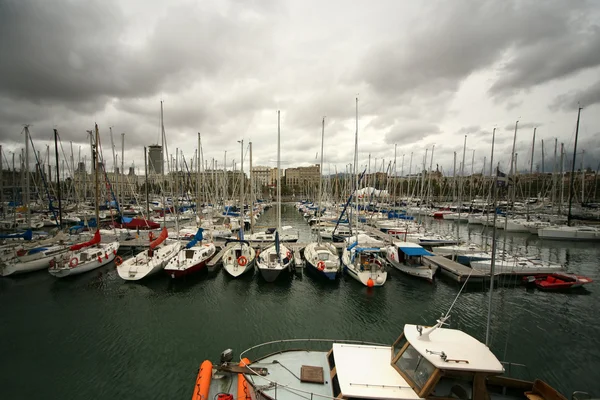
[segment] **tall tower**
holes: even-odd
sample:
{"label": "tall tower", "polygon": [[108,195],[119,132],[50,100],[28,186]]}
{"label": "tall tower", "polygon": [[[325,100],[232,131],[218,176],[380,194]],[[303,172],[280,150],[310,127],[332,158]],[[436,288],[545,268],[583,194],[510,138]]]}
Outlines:
{"label": "tall tower", "polygon": [[148,148],[148,174],[162,174],[163,170],[163,153],[161,145],[150,145]]}

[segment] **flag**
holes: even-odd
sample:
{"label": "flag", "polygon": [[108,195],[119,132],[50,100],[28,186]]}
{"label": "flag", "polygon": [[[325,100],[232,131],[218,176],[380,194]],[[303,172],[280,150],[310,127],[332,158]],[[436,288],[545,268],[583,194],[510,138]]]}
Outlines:
{"label": "flag", "polygon": [[507,186],[508,181],[507,176],[507,175],[499,170],[499,168],[497,168],[497,178],[496,176],[497,181],[497,185],[498,187],[502,187]]}

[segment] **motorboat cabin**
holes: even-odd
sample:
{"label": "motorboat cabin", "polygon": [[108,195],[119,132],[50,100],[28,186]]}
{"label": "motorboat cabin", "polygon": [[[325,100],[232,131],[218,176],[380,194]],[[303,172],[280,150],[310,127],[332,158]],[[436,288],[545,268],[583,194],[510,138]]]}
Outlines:
{"label": "motorboat cabin", "polygon": [[[250,390],[244,390],[245,394],[257,399],[391,399],[414,400],[418,399],[443,400],[457,399],[464,400],[506,400],[517,399],[540,400],[567,400],[564,396],[541,380],[530,382],[503,376],[505,368],[487,346],[468,334],[459,330],[442,327],[446,318],[441,318],[435,326],[428,327],[406,324],[402,333],[392,346],[360,342],[334,342],[328,351],[303,349],[298,351],[297,342],[306,342],[307,339],[285,340],[261,344],[244,351],[239,357],[252,357],[256,361],[242,364],[245,370],[233,371],[244,375]],[[295,350],[284,350],[280,348],[266,356],[254,358],[249,354],[264,346],[285,346],[294,346]],[[214,376],[221,371],[236,368],[237,364],[224,363],[213,371]],[[317,339],[308,339],[311,343],[323,342]],[[205,384],[203,390],[208,394],[208,389]]]}

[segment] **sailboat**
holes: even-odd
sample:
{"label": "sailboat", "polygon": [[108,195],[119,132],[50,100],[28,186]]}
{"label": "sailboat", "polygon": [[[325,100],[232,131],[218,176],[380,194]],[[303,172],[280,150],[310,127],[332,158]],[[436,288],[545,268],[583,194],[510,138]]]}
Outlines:
{"label": "sailboat", "polygon": [[245,201],[244,196],[245,192],[243,166],[243,139],[241,142],[241,161],[240,204],[240,225],[238,238],[232,238],[227,240],[225,250],[222,257],[222,263],[225,270],[232,277],[238,277],[254,268],[256,253],[255,249],[250,245],[249,241],[245,240],[243,228],[244,208]]}
{"label": "sailboat", "polygon": [[188,242],[184,248],[178,251],[177,255],[170,259],[164,269],[167,274],[173,278],[181,277],[202,270],[206,265],[206,263],[212,259],[216,253],[216,249],[214,243],[202,243],[203,237],[203,228],[199,228],[196,234],[190,242]]}
{"label": "sailboat", "polygon": [[[382,286],[387,279],[387,271],[385,270],[383,258],[379,255],[381,252],[381,247],[363,247],[359,246],[359,236],[357,232],[354,241],[348,246],[344,247],[341,260],[343,265],[344,271],[367,287]],[[356,121],[355,144],[354,170],[355,180],[354,198],[356,210],[355,215],[355,226],[358,227],[359,201],[357,194],[359,178],[358,175],[358,97],[356,100]]]}
{"label": "sailboat", "polygon": [[15,257],[5,261],[4,265],[0,266],[0,276],[6,276],[42,270],[50,267],[51,259],[68,251],[69,247],[62,244],[55,244],[55,245],[35,247],[27,250],[23,249],[18,250]]}
{"label": "sailboat", "polygon": [[291,249],[282,244],[279,239],[279,234],[281,230],[281,180],[280,157],[280,111],[278,111],[278,127],[277,162],[277,169],[278,173],[277,182],[277,209],[278,229],[275,233],[275,238],[274,243],[262,251],[256,259],[256,267],[267,282],[271,282],[275,281],[282,271],[291,271],[293,264],[293,254]]}
{"label": "sailboat", "polygon": [[[317,230],[317,242],[309,243],[304,250],[304,257],[307,263],[307,268],[320,275],[322,275],[331,280],[335,280],[340,270],[340,263],[336,248],[330,243],[323,242],[321,236],[320,230]],[[322,133],[321,150],[319,190],[317,209],[317,224],[320,224],[322,196],[322,173],[323,161],[324,139],[324,134],[325,118],[322,119]]]}
{"label": "sailboat", "polygon": [[101,237],[100,230],[97,230],[94,236],[90,241],[74,245],[69,248],[69,252],[58,257],[53,258],[50,262],[50,267],[48,271],[51,275],[59,278],[84,273],[103,266],[113,261],[116,257],[117,252],[119,248],[119,242],[115,241],[108,243],[101,243]]}
{"label": "sailboat", "polygon": [[[89,241],[71,246],[69,252],[59,257],[54,257],[50,263],[49,273],[54,276],[60,278],[87,272],[105,265],[113,261],[116,257],[120,245],[118,241],[112,241],[108,243],[101,243],[101,234],[98,227],[93,238]],[[97,123],[95,126],[95,133],[96,137],[95,141],[96,151],[94,151],[95,157],[95,183],[96,188],[95,197],[96,221],[99,221],[99,184],[98,180],[99,164],[99,133]]]}
{"label": "sailboat", "polygon": [[135,256],[124,261],[121,265],[117,266],[117,271],[120,277],[125,280],[138,280],[156,273],[163,269],[169,260],[175,256],[179,251],[182,244],[178,241],[171,243],[164,243],[168,236],[168,231],[164,226],[159,237],[151,242],[148,250],[144,250]]}

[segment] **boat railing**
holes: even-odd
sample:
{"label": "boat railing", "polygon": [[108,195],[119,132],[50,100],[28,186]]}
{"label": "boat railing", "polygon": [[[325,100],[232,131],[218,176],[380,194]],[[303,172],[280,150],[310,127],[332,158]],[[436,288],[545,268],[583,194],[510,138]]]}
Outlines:
{"label": "boat railing", "polygon": [[[333,343],[340,343],[360,345],[381,346],[389,346],[389,344],[384,344],[372,342],[355,340],[323,339],[282,339],[263,343],[256,345],[244,350],[240,354],[240,363],[245,364],[243,360],[245,358],[252,360],[260,360],[273,355],[291,351],[319,351],[328,352],[332,347]],[[278,398],[276,394],[279,388],[287,390],[294,393],[306,395],[310,399],[337,399],[332,395],[330,396],[312,392],[289,385],[280,383],[273,380],[266,376],[260,377],[268,383],[266,385],[254,386],[258,393],[265,389],[274,390],[275,394],[274,398]],[[251,357],[253,352],[260,349],[264,354],[255,357]],[[254,374],[260,376],[258,371],[254,371],[250,365],[244,365]],[[277,351],[263,351],[270,347],[277,347]]]}
{"label": "boat railing", "polygon": [[[505,368],[507,377],[516,377],[512,374],[515,372],[524,371],[526,372],[527,378],[529,380],[533,379],[533,374],[532,376],[531,371],[527,365],[518,363],[511,362],[501,361],[501,363]],[[516,371],[515,370],[514,366],[515,368],[516,366]]]}

